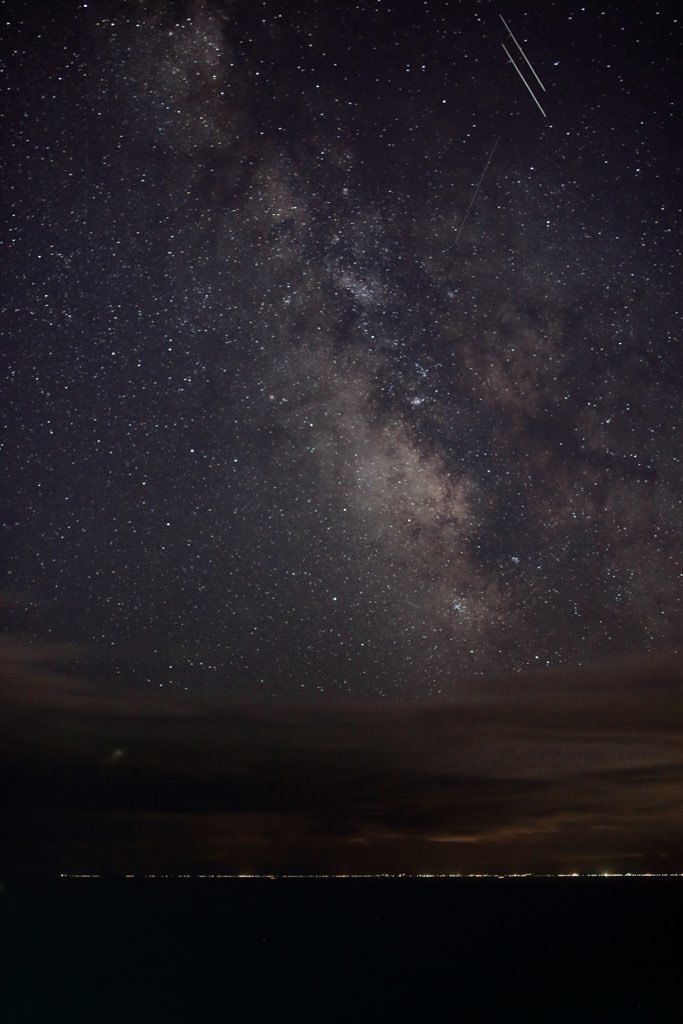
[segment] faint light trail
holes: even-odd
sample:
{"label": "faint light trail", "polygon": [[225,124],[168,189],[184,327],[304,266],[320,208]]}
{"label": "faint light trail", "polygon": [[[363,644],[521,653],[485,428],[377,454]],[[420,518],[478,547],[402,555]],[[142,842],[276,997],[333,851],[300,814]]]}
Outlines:
{"label": "faint light trail", "polygon": [[454,245],[457,245],[458,240],[467,220],[479,192],[485,176],[498,144],[500,140],[500,135],[496,140],[487,161],[483,171],[478,182],[474,193],[467,209],[465,215],[456,235]]}

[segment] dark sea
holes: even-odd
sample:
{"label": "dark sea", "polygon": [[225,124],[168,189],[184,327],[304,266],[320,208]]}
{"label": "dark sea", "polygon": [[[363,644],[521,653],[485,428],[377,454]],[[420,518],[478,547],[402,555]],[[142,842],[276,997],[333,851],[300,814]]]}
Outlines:
{"label": "dark sea", "polygon": [[4,1024],[80,1022],[179,1021],[318,1021],[395,1020],[571,1022],[678,1021],[683,978],[683,878],[594,878],[180,879],[70,879],[4,882],[0,893],[1,937],[0,1019]]}

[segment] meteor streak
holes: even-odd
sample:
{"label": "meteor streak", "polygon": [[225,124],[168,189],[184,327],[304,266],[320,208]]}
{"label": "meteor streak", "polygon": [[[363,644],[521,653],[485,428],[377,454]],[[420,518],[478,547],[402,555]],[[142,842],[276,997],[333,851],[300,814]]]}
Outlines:
{"label": "meteor streak", "polygon": [[535,102],[544,117],[547,116],[541,105],[535,95],[512,56],[511,55],[504,43],[501,44],[507,55]]}
{"label": "meteor streak", "polygon": [[502,15],[499,15],[504,25],[523,57],[543,91],[546,91],[541,81],[516,38]]}
{"label": "meteor streak", "polygon": [[457,245],[458,240],[467,220],[478,194],[491,161],[495,152],[497,146],[500,140],[500,135],[496,140],[492,149],[477,185],[462,222],[459,228],[453,245]]}

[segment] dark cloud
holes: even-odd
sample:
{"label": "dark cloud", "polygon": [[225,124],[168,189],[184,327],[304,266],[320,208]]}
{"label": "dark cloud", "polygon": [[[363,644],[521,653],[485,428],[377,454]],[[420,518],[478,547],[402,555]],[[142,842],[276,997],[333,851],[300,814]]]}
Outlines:
{"label": "dark cloud", "polygon": [[513,692],[503,680],[479,684],[454,702],[352,703],[202,701],[113,694],[48,667],[60,652],[32,651],[19,644],[5,650],[1,686],[3,869],[31,873],[80,872],[287,871],[660,870],[676,864],[683,849],[680,667],[675,659],[643,659],[637,664],[606,664],[581,673],[521,678]]}

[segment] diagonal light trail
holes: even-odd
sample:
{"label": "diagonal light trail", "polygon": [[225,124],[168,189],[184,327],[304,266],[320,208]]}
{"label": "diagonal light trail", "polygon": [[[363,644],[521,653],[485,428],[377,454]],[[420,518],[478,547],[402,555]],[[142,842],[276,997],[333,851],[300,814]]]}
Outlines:
{"label": "diagonal light trail", "polygon": [[506,29],[510,35],[536,79],[539,85],[544,92],[546,91],[544,86],[528,58],[510,28],[503,16],[499,15]]}
{"label": "diagonal light trail", "polygon": [[497,146],[500,140],[500,135],[496,140],[484,168],[462,222],[459,228],[454,242],[454,246],[457,245],[458,240],[467,220],[479,192],[485,176],[494,154]]}
{"label": "diagonal light trail", "polygon": [[524,83],[542,114],[545,118],[547,116],[540,103],[536,97],[533,91],[524,77],[521,71],[503,42],[502,46],[515,69]]}

